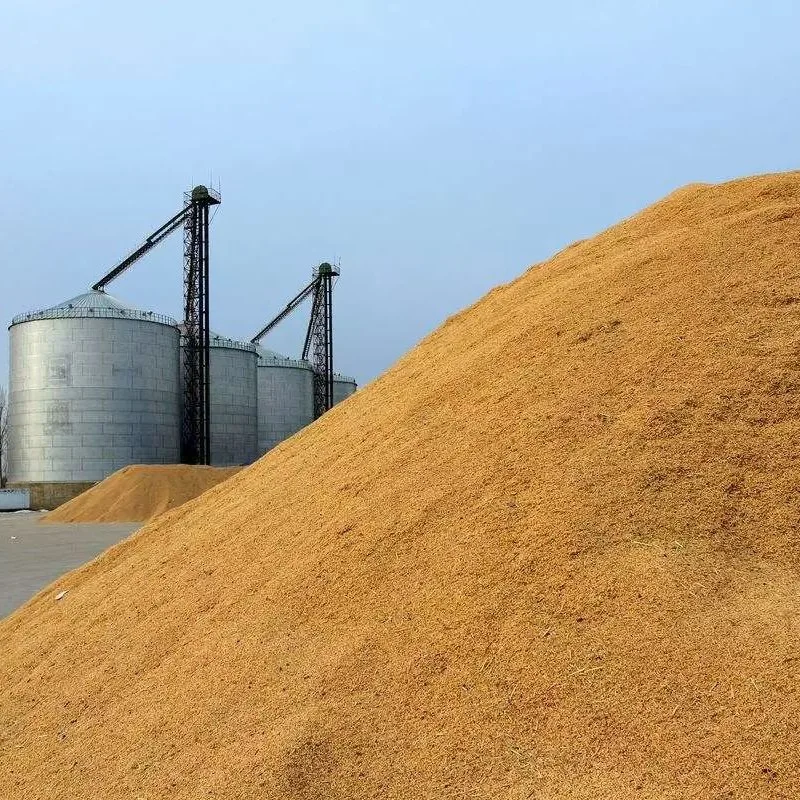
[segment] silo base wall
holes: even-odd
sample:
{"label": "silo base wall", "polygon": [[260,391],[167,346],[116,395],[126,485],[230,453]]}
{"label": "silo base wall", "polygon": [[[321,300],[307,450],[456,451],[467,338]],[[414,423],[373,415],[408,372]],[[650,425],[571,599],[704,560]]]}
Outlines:
{"label": "silo base wall", "polygon": [[61,482],[46,483],[40,482],[25,482],[21,483],[9,483],[7,488],[16,489],[24,489],[30,491],[30,509],[35,510],[45,509],[52,510],[76,497],[96,484],[95,482],[71,482],[67,483]]}

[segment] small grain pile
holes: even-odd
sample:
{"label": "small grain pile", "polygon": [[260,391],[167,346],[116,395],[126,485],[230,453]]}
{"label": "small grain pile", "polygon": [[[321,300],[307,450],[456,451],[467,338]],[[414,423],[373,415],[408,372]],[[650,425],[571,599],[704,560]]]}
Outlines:
{"label": "small grain pile", "polygon": [[147,521],[194,498],[238,472],[240,468],[217,468],[205,466],[171,465],[131,465],[121,469],[83,493],[49,513],[42,521],[57,523],[120,522]]}
{"label": "small grain pile", "polygon": [[575,244],[446,322],[380,379],[248,469],[157,521],[39,595],[0,625],[0,782],[9,798],[365,798],[647,799],[794,797],[800,784],[800,465],[800,173],[686,188],[591,240]]}

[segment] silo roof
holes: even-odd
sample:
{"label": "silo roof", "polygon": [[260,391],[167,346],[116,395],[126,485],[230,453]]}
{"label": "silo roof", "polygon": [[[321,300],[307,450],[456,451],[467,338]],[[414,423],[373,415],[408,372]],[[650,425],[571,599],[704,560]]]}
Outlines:
{"label": "silo roof", "polygon": [[259,366],[274,367],[281,366],[311,369],[311,365],[308,361],[300,359],[293,359],[286,356],[275,351],[265,348],[260,345],[256,345],[256,351],[258,354],[258,360]]}
{"label": "silo roof", "polygon": [[[210,333],[210,348],[222,348],[242,350],[247,352],[256,353],[257,349],[255,345],[250,342],[241,341],[230,338],[212,330]],[[185,336],[185,323],[182,323],[178,326],[182,336]]]}
{"label": "silo roof", "polygon": [[253,343],[236,340],[218,333],[212,330],[210,333],[210,345],[213,349],[215,347],[244,350],[250,352],[257,353],[257,348]]}
{"label": "silo roof", "polygon": [[145,311],[132,307],[115,297],[104,292],[92,290],[50,307],[18,315],[13,318],[11,325],[37,320],[68,318],[112,318],[142,320],[173,326],[177,326],[177,322],[170,317],[150,311]]}
{"label": "silo roof", "polygon": [[[260,345],[256,345],[256,351],[258,354],[258,365],[268,367],[284,366],[309,369],[313,369],[312,365],[308,360],[294,359],[267,348],[265,348]],[[357,385],[355,378],[337,373],[334,373],[334,380],[341,382],[351,383]]]}

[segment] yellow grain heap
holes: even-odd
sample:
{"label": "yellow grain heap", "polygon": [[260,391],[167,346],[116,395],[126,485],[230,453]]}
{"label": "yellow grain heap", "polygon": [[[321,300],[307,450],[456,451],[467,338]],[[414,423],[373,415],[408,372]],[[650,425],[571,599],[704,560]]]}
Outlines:
{"label": "yellow grain heap", "polygon": [[238,472],[240,468],[216,468],[204,466],[172,465],[132,465],[123,468],[75,498],[59,507],[44,518],[43,522],[61,523],[88,522],[116,522],[147,521],[167,510],[177,507]]}
{"label": "yellow grain heap", "polygon": [[173,512],[48,589],[0,625],[0,784],[9,798],[337,798],[653,799],[794,798],[800,784],[800,541],[800,173],[691,186],[591,240],[576,244],[451,319],[374,383],[248,469]]}

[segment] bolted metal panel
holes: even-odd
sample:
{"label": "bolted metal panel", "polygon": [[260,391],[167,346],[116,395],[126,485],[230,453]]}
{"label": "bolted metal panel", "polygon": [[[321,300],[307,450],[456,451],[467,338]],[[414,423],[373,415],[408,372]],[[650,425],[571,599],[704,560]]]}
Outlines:
{"label": "bolted metal panel", "polygon": [[256,367],[257,357],[254,345],[225,338],[211,332],[210,339],[210,401],[211,419],[210,430],[211,464],[215,466],[232,466],[253,463],[258,457],[258,403]]}
{"label": "bolted metal panel", "polygon": [[275,357],[270,353],[268,357],[261,357],[258,368],[258,449],[262,454],[314,421],[314,411],[313,370],[308,362]]}
{"label": "bolted metal panel", "polygon": [[60,308],[17,319],[10,328],[9,453],[9,482],[19,483],[99,481],[129,463],[176,463],[179,455],[180,408],[179,369],[179,332],[171,320],[120,307],[104,308],[102,298],[92,297],[87,302],[75,297],[65,315]]}
{"label": "bolted metal panel", "polygon": [[333,380],[333,402],[336,404],[347,398],[356,392],[357,384],[354,378],[338,374],[335,374]]}

